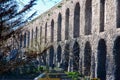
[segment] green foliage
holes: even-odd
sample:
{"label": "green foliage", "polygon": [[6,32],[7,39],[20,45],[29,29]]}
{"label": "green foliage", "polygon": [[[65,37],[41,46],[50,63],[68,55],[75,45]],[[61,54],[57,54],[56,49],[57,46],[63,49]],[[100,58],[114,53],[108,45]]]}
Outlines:
{"label": "green foliage", "polygon": [[90,78],[90,76],[85,76],[82,74],[78,72],[65,72],[68,76],[69,77],[73,79],[71,80],[101,80],[98,78]]}
{"label": "green foliage", "polygon": [[68,76],[72,78],[72,80],[78,80],[79,76],[79,72],[65,72]]}
{"label": "green foliage", "polygon": [[63,6],[59,5],[56,7],[60,8]]}
{"label": "green foliage", "polygon": [[39,68],[38,66],[38,71],[43,71],[43,67],[41,65]]}
{"label": "green foliage", "polygon": [[50,14],[47,15],[50,16]]}

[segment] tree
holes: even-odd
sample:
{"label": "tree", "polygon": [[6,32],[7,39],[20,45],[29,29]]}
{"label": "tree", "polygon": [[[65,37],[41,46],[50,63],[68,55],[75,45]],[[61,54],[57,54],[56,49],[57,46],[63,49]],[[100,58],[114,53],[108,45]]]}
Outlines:
{"label": "tree", "polygon": [[19,3],[15,0],[0,0],[0,11],[1,9],[0,14],[0,40],[1,40],[5,39],[7,35],[9,35],[12,31],[13,33],[13,29],[16,27],[21,26],[31,18],[35,15],[36,11],[31,14],[26,20],[24,17],[24,16],[26,13],[27,12],[36,4],[36,2],[35,4],[36,0],[30,0],[30,2],[24,6],[20,11],[19,8]]}
{"label": "tree", "polygon": [[[16,56],[14,60],[6,62],[4,62],[4,60],[8,55],[7,53],[11,51],[12,49],[11,50],[11,45],[7,46],[5,46],[6,42],[7,39],[11,37],[14,39],[15,39],[16,42],[18,46],[19,46],[17,38],[15,35],[18,35],[20,33],[21,29],[16,30],[14,29],[20,26],[23,26],[24,24],[25,23],[30,19],[36,14],[36,11],[31,14],[26,20],[24,17],[24,15],[28,13],[26,12],[30,12],[28,11],[37,3],[34,3],[38,0],[30,0],[30,2],[28,4],[24,5],[24,6],[21,10],[17,9],[19,8],[19,3],[15,0],[0,0],[0,11],[1,9],[0,14],[0,73],[5,72],[15,67],[18,67],[19,65],[23,65],[27,63],[27,62],[32,60],[32,59],[37,57],[38,55],[42,55],[40,54],[36,54],[38,51],[30,50],[29,49],[27,53],[26,51],[27,56],[27,60],[22,60],[19,62],[17,61],[19,57],[19,55]],[[42,45],[38,45],[41,47],[39,51],[41,52],[38,53],[44,53],[48,48],[49,50],[50,45],[43,48]],[[29,54],[29,53],[33,52],[31,53],[35,52],[36,53],[33,55]],[[1,54],[2,49],[3,51]],[[45,1],[43,0],[42,0],[43,2]],[[10,65],[9,66],[9,67],[6,66]],[[19,63],[21,64],[18,64]]]}
{"label": "tree", "polygon": [[[3,47],[2,46],[3,53],[0,57],[1,57],[0,62],[0,74],[1,74],[8,71],[12,69],[15,69],[20,66],[23,66],[29,63],[29,62],[33,62],[31,61],[37,58],[37,57],[42,55],[46,50],[50,48],[51,44],[46,44],[44,47],[41,43],[42,39],[44,39],[44,37],[41,37],[41,41],[37,41],[35,38],[33,41],[30,42],[33,43],[33,46],[29,48],[29,46],[27,49],[27,46],[24,52],[24,54],[25,55],[21,56],[21,50],[22,49],[18,48],[17,47],[18,51],[15,57],[14,58],[10,58],[10,55],[12,55],[7,53],[10,52],[15,49],[10,48],[12,47],[12,43],[9,45],[5,46],[6,42],[5,43]],[[12,34],[12,39],[16,41],[15,42],[19,48],[19,40],[18,39],[20,38],[16,37],[20,35],[19,34],[21,31],[21,29],[20,29],[16,31]],[[6,60],[8,56],[9,59],[6,61]]]}
{"label": "tree", "polygon": [[[12,35],[14,39],[16,37],[13,34],[15,34],[15,28],[23,25],[29,20],[27,19],[31,19],[36,13],[36,11],[32,13],[29,17],[25,19],[24,17],[25,13],[26,15],[28,11],[29,13],[29,10],[37,3],[34,3],[38,0],[30,0],[30,2],[28,4],[24,5],[24,6],[21,10],[17,8],[19,8],[19,3],[15,0],[0,0],[0,68],[1,66],[0,73],[1,73],[6,71],[13,67],[15,65],[19,63],[17,61],[7,62],[4,60],[7,55],[8,51],[9,53],[11,49],[11,45],[7,46],[4,46],[4,43],[5,45],[7,39],[11,37],[11,35]],[[8,68],[6,67],[9,66]],[[4,52],[1,52],[2,51]]]}

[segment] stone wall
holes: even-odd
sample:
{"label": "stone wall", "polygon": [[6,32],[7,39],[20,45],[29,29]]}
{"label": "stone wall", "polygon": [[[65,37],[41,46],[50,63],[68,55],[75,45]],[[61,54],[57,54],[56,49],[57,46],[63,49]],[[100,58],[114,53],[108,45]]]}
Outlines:
{"label": "stone wall", "polygon": [[[118,37],[120,33],[119,25],[117,25],[119,15],[116,14],[119,12],[118,7],[116,6],[120,4],[119,0],[63,0],[63,1],[46,12],[41,15],[36,19],[31,22],[26,24],[23,28],[23,32],[20,33],[23,35],[29,31],[30,33],[30,39],[29,44],[31,44],[27,47],[35,46],[36,45],[31,45],[32,43],[32,34],[34,40],[36,35],[36,29],[37,31],[37,38],[38,42],[41,42],[41,45],[45,47],[46,44],[52,44],[53,48],[47,51],[47,54],[46,59],[48,64],[54,64],[58,67],[58,62],[63,65],[66,66],[68,71],[76,71],[76,70],[88,76],[101,78],[101,80],[119,80],[118,76],[120,76],[120,69],[119,64],[120,52],[120,47],[119,49],[120,44],[119,37]],[[69,49],[68,50],[69,55],[69,59],[66,59],[66,49]],[[66,48],[64,47],[68,44],[69,46]],[[61,58],[59,62],[58,57]],[[24,45],[24,39],[22,44]],[[50,53],[52,56],[54,57],[50,57]],[[77,61],[77,64],[73,63]],[[26,45],[28,44],[26,41]],[[58,56],[56,55],[61,54]],[[28,41],[28,39],[25,40]],[[40,38],[41,35],[41,40]]]}

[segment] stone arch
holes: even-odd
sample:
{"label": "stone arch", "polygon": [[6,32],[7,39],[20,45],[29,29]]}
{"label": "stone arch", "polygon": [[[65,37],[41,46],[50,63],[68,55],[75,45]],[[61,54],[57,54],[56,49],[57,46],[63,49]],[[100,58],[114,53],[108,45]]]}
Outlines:
{"label": "stone arch", "polygon": [[79,69],[79,56],[80,50],[79,45],[77,41],[76,40],[73,46],[73,71],[78,71]]}
{"label": "stone arch", "polygon": [[61,33],[62,21],[62,17],[60,12],[58,15],[58,21],[57,34],[57,41],[61,41]]}
{"label": "stone arch", "polygon": [[70,12],[68,7],[66,10],[65,17],[66,15],[65,20],[65,40],[68,40],[69,36],[69,18]]}
{"label": "stone arch", "polygon": [[97,77],[101,79],[102,80],[106,80],[106,56],[107,52],[106,41],[104,39],[100,39],[99,41],[97,50],[98,50],[97,56],[98,60],[97,65]]}
{"label": "stone arch", "polygon": [[92,52],[90,42],[87,41],[85,44],[84,53],[84,69],[85,67],[84,72],[85,77],[86,76],[90,76],[91,72],[90,74],[91,70],[90,72],[91,66],[91,56]]}
{"label": "stone arch", "polygon": [[64,56],[65,59],[64,66],[64,70],[67,71],[68,70],[69,62],[70,54],[69,56],[70,52],[69,46],[70,48],[69,44],[66,44],[65,46],[64,53],[65,58]]}
{"label": "stone arch", "polygon": [[105,11],[105,0],[100,0],[100,30],[98,31],[103,32],[104,30],[104,23]]}
{"label": "stone arch", "polygon": [[62,51],[60,44],[57,49],[57,62],[60,62],[61,61],[61,57]]}
{"label": "stone arch", "polygon": [[54,20],[52,18],[51,25],[51,42],[55,41],[54,40]]}
{"label": "stone arch", "polygon": [[47,22],[45,25],[45,44],[47,41]]}
{"label": "stone arch", "polygon": [[52,45],[49,50],[49,66],[52,67],[54,63],[53,64],[54,54],[54,47]]}
{"label": "stone arch", "polygon": [[117,28],[120,28],[120,0],[117,0]]}
{"label": "stone arch", "polygon": [[91,34],[92,22],[92,0],[86,0],[85,7],[85,35],[90,35]]}
{"label": "stone arch", "polygon": [[79,2],[77,3],[76,4],[74,11],[74,23],[73,36],[75,38],[79,37],[79,33],[80,31],[79,32],[80,26],[80,6]]}
{"label": "stone arch", "polygon": [[26,46],[26,31],[24,34],[24,49]]}
{"label": "stone arch", "polygon": [[115,73],[114,71],[115,80],[120,80],[120,36],[118,36],[114,42],[113,52],[115,64]]}

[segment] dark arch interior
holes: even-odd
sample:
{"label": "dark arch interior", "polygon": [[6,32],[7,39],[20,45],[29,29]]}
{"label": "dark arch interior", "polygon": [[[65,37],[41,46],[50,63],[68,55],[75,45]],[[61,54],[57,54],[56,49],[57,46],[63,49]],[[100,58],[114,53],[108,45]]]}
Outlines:
{"label": "dark arch interior", "polygon": [[117,0],[117,28],[120,28],[120,0]]}
{"label": "dark arch interior", "polygon": [[106,80],[106,52],[107,54],[106,49],[106,43],[104,39],[101,39],[98,44],[98,54],[97,52],[98,61],[97,66],[98,64],[97,69],[97,77],[101,79],[102,80]]}
{"label": "dark arch interior", "polygon": [[38,28],[36,26],[36,39],[37,41],[38,32]]}
{"label": "dark arch interior", "polygon": [[73,71],[78,71],[79,69],[79,55],[80,51],[79,44],[76,42],[75,41],[73,48]]}
{"label": "dark arch interior", "polygon": [[89,42],[86,42],[84,52],[84,69],[85,67],[84,71],[84,75],[89,76],[90,76],[90,72],[91,64],[91,54],[92,50],[91,52],[91,46]]}
{"label": "dark arch interior", "polygon": [[24,47],[26,47],[26,33],[24,33]]}
{"label": "dark arch interior", "polygon": [[45,44],[47,41],[47,22],[45,25]]}
{"label": "dark arch interior", "polygon": [[70,50],[69,49],[69,44],[66,44],[65,47],[64,53],[65,57],[64,70],[67,71],[68,70],[69,62],[69,56],[70,58],[69,54]]}
{"label": "dark arch interior", "polygon": [[68,40],[69,34],[69,9],[68,7],[66,11],[66,15],[65,28],[65,39]]}
{"label": "dark arch interior", "polygon": [[38,28],[36,26],[35,37],[35,43],[36,47],[37,45],[38,41],[37,43],[38,35]]}
{"label": "dark arch interior", "polygon": [[30,32],[28,30],[28,40],[27,44],[28,42],[28,46],[29,48],[30,40]]}
{"label": "dark arch interior", "polygon": [[40,28],[40,46],[42,42],[42,25]]}
{"label": "dark arch interior", "polygon": [[32,31],[32,36],[31,34],[32,37],[32,41],[33,39],[33,28]]}
{"label": "dark arch interior", "polygon": [[47,51],[45,51],[42,56],[43,61],[43,65],[46,65],[46,61]]}
{"label": "dark arch interior", "polygon": [[49,66],[52,67],[53,65],[54,52],[54,49],[52,45],[50,49],[49,60]]}
{"label": "dark arch interior", "polygon": [[57,41],[61,41],[61,27],[62,23],[61,25],[62,21],[61,13],[59,13],[58,18],[58,22],[57,35]]}
{"label": "dark arch interior", "polygon": [[79,33],[80,21],[80,7],[79,3],[76,3],[75,9],[74,12],[74,30],[73,34],[74,32],[73,37],[75,38],[79,37]]}
{"label": "dark arch interior", "polygon": [[90,0],[86,0],[85,9],[85,35],[87,35],[91,34],[91,30],[92,24],[91,26],[92,20],[92,1]]}
{"label": "dark arch interior", "polygon": [[61,56],[62,50],[60,44],[57,49],[57,61],[60,62],[61,60]]}
{"label": "dark arch interior", "polygon": [[105,0],[100,0],[100,32],[103,32],[104,30],[104,18],[105,6]]}
{"label": "dark arch interior", "polygon": [[22,39],[22,34],[20,34],[20,48],[22,47],[22,43],[23,37]]}
{"label": "dark arch interior", "polygon": [[33,46],[33,28],[32,30],[31,41],[31,46]]}
{"label": "dark arch interior", "polygon": [[52,20],[51,23],[51,42],[55,41],[54,40],[54,20]]}
{"label": "dark arch interior", "polygon": [[114,49],[113,50],[115,62],[115,68],[116,66],[114,75],[115,76],[115,80],[120,80],[120,36],[118,37],[117,38],[114,43]]}

